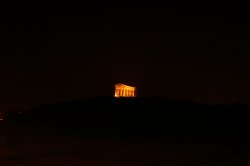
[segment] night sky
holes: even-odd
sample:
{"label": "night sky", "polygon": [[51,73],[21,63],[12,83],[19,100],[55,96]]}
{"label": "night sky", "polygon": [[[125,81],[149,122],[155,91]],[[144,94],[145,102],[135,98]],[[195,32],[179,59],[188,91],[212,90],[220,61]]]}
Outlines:
{"label": "night sky", "polygon": [[179,4],[172,1],[162,4],[150,4],[149,0],[144,5],[120,4],[113,8],[110,3],[98,3],[89,5],[70,5],[64,4],[64,6],[35,4],[36,7],[11,8],[1,13],[0,40],[0,110],[26,109],[47,102],[80,100],[85,97],[102,96],[112,96],[114,91],[114,84],[119,82],[138,87],[138,96],[164,95],[171,98],[182,99],[215,104],[227,104],[240,101],[250,105],[250,83],[249,74],[250,70],[249,59],[250,15],[244,7],[233,4],[228,6],[216,4],[195,4]]}

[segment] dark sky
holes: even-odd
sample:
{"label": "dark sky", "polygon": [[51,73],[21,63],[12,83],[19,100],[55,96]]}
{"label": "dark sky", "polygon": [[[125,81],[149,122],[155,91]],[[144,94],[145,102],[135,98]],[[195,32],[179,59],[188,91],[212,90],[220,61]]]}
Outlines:
{"label": "dark sky", "polygon": [[249,28],[250,15],[244,5],[207,4],[177,3],[173,1],[166,3],[153,3],[149,1],[137,2],[136,4],[118,4],[114,7],[109,3],[96,2],[90,5],[58,5],[36,4],[32,7],[10,7],[1,13],[0,42],[0,110],[8,110],[28,108],[47,102],[77,100],[84,97],[95,96],[113,95],[113,84],[120,82],[138,87],[138,96],[164,95],[173,98],[190,100],[208,103],[231,103],[241,101],[250,105],[249,52]]}

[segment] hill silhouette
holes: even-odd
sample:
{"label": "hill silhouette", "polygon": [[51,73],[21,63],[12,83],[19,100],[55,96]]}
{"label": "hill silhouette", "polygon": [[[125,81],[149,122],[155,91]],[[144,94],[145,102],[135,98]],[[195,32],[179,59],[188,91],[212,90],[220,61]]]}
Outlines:
{"label": "hill silhouette", "polygon": [[95,98],[87,98],[81,101],[58,103],[45,104],[22,113],[13,113],[8,116],[8,122],[13,124],[34,126],[42,128],[55,128],[66,132],[77,133],[87,137],[91,136],[106,137],[114,137],[127,138],[129,137],[167,139],[199,139],[203,138],[208,139],[246,139],[250,137],[247,131],[250,129],[249,119],[250,115],[250,110],[245,104],[237,103],[230,105],[210,105],[186,101],[179,101],[162,97],[136,98],[124,98],[102,97]]}

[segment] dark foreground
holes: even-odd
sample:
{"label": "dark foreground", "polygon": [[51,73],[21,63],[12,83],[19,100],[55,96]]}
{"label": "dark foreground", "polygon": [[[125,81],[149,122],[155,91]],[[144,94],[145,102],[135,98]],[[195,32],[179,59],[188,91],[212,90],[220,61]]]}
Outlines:
{"label": "dark foreground", "polygon": [[246,165],[250,165],[250,144],[248,132],[250,128],[248,123],[249,115],[248,108],[241,105],[223,106],[208,106],[187,102],[178,102],[170,100],[160,99],[127,99],[100,98],[96,99],[88,99],[85,101],[70,103],[62,103],[46,105],[26,112],[10,115],[8,120],[4,123],[0,124],[0,166],[17,165],[23,166],[58,165],[111,166],[113,165],[118,166],[159,166],[163,165],[172,166],[181,166],[185,165],[200,166],[210,166],[233,165],[237,166]]}

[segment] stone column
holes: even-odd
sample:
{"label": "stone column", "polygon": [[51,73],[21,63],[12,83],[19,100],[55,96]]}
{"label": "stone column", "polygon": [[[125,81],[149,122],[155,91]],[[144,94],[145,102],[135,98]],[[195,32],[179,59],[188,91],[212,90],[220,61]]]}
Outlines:
{"label": "stone column", "polygon": [[133,96],[132,95],[132,91],[130,89],[129,93],[129,97]]}
{"label": "stone column", "polygon": [[118,91],[119,90],[115,89],[115,97],[118,96]]}

